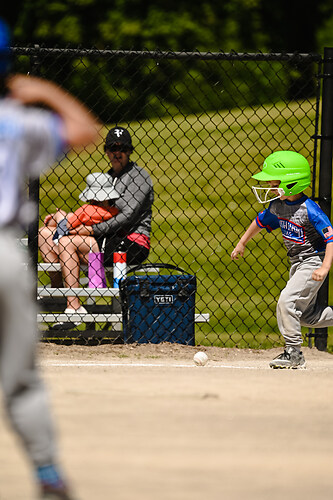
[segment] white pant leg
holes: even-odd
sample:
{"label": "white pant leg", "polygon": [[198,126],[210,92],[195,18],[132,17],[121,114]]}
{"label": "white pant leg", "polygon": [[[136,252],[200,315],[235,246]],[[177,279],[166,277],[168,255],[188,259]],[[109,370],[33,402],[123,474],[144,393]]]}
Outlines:
{"label": "white pant leg", "polygon": [[[277,320],[279,329],[285,340],[287,346],[298,346],[302,344],[301,323],[303,314],[307,314],[307,317],[311,317],[315,308],[316,300],[318,292],[323,282],[314,281],[312,278],[313,271],[321,266],[322,262],[320,257],[314,256],[292,265],[290,272],[290,278],[286,286],[282,291],[277,306]],[[333,323],[333,314],[332,316],[332,325]]]}
{"label": "white pant leg", "polygon": [[310,311],[305,311],[301,318],[301,325],[311,328],[323,328],[333,326],[333,306],[322,307],[318,302],[315,302],[314,306]]}
{"label": "white pant leg", "polygon": [[22,440],[30,458],[35,465],[45,465],[55,462],[55,449],[53,431],[46,393],[35,364],[35,353],[37,338],[37,318],[35,301],[33,297],[33,281],[29,272],[24,269],[22,256],[14,235],[10,230],[0,230],[0,380],[3,388],[5,403],[12,425]]}

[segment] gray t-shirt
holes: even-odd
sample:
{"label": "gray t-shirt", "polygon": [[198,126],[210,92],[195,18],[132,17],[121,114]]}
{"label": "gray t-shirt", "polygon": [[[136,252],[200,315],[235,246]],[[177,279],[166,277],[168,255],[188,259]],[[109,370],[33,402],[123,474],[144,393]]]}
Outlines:
{"label": "gray t-shirt", "polygon": [[281,228],[284,243],[287,249],[287,253],[291,260],[300,257],[305,258],[325,251],[326,244],[333,241],[333,230],[331,222],[321,209],[318,204],[305,195],[298,200],[294,202],[279,199],[271,202],[268,208],[259,213],[256,219],[257,226],[264,228],[269,232],[277,228]]}
{"label": "gray t-shirt", "polygon": [[63,152],[65,147],[62,120],[54,113],[36,108],[24,106],[12,99],[1,99],[0,104],[0,227],[15,224],[25,224],[33,219],[33,213],[28,214],[29,210],[24,200],[25,183],[27,177],[38,177],[41,172],[52,165],[58,156]]}
{"label": "gray t-shirt", "polygon": [[[149,238],[151,230],[152,206],[154,198],[153,185],[150,176],[146,170],[140,167],[135,162],[130,162],[115,180],[114,186],[120,197],[115,202],[115,206],[119,211],[119,213],[107,221],[97,224],[93,226],[94,236],[99,238],[116,234],[125,236],[133,233],[142,234]],[[108,173],[113,176],[112,168]]]}

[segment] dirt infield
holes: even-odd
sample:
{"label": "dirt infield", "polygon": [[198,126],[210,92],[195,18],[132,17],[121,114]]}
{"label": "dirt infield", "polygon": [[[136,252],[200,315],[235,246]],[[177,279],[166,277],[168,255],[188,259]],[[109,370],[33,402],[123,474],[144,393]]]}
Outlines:
{"label": "dirt infield", "polygon": [[[40,362],[49,390],[59,435],[61,459],[79,500],[206,500],[331,499],[333,488],[332,464],[333,460],[333,356],[313,349],[304,348],[308,366],[307,370],[286,371],[268,369],[268,361],[281,350],[261,351],[189,347],[165,344],[149,346],[59,346],[42,344],[40,348]],[[37,498],[29,467],[13,435],[1,417],[0,422],[0,500],[31,500]],[[202,349],[210,356],[206,367],[194,367],[193,354]]]}

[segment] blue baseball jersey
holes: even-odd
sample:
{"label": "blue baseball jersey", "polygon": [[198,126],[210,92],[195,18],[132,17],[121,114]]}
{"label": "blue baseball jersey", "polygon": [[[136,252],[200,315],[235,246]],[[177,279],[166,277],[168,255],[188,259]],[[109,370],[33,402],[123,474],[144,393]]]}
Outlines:
{"label": "blue baseball jersey", "polygon": [[25,200],[26,180],[27,176],[36,177],[44,170],[52,165],[59,156],[64,153],[65,147],[63,129],[63,123],[59,116],[52,112],[32,107],[27,107],[12,99],[1,99],[0,104],[0,227],[18,223],[24,225],[31,221],[35,215]]}
{"label": "blue baseball jersey", "polygon": [[318,204],[304,195],[298,200],[294,202],[278,199],[271,202],[268,208],[259,213],[256,219],[257,226],[265,229],[270,232],[277,228],[281,228],[284,243],[287,249],[288,256],[292,259],[296,257],[305,257],[324,252],[327,243],[333,242],[333,230],[331,222],[321,209]]}

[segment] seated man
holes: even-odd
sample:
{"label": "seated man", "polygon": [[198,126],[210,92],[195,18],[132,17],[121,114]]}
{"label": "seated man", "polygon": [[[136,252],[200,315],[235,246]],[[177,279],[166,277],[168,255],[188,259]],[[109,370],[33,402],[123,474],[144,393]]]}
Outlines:
{"label": "seated man", "polygon": [[[133,149],[131,137],[127,130],[119,126],[110,130],[107,135],[104,148],[112,167],[107,173],[112,179],[114,188],[119,194],[119,198],[115,200],[114,206],[118,209],[118,213],[108,220],[94,224],[90,226],[84,225],[69,229],[69,234],[60,239],[57,246],[53,240],[54,228],[49,228],[46,223],[39,231],[39,248],[45,262],[60,262],[65,286],[69,288],[79,288],[80,263],[87,264],[89,251],[98,252],[106,240],[104,259],[105,264],[112,265],[114,251],[121,249],[127,253],[127,264],[132,265],[139,264],[148,258],[150,247],[150,242],[152,206],[154,196],[151,178],[147,172],[130,159]],[[66,313],[85,312],[77,296],[68,296]],[[58,280],[57,284],[54,275],[52,286],[61,286]]]}

